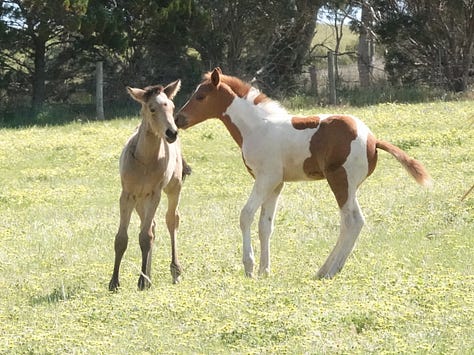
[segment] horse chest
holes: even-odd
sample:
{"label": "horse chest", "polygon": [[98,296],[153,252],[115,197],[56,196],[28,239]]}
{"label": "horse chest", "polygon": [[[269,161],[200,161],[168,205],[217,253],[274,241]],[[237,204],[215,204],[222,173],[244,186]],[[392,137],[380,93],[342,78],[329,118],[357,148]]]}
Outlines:
{"label": "horse chest", "polygon": [[130,192],[133,192],[136,196],[146,195],[152,191],[160,190],[168,184],[172,177],[174,171],[175,165],[171,163],[167,157],[158,157],[151,161],[144,163],[136,159],[130,159],[124,162],[121,168],[121,175],[123,187]]}

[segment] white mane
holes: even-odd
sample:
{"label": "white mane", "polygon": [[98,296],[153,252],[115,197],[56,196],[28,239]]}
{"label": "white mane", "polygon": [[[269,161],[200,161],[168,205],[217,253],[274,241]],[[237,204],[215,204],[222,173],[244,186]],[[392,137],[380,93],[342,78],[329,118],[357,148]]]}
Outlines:
{"label": "white mane", "polygon": [[269,115],[274,116],[282,116],[286,117],[288,115],[288,111],[277,101],[271,99],[265,96],[263,100],[256,105],[255,105],[254,101],[261,93],[257,88],[251,87],[248,93],[245,98],[248,101],[253,105],[265,111]]}

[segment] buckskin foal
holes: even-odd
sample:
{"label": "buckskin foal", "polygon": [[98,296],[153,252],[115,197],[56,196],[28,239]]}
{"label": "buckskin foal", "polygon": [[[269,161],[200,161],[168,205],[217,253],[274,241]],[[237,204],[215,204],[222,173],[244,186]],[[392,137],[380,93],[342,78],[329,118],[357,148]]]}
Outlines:
{"label": "buckskin foal", "polygon": [[120,171],[122,187],[122,192],[120,198],[120,223],[118,232],[115,238],[115,261],[113,273],[109,286],[110,291],[116,290],[119,286],[119,271],[121,260],[128,244],[128,236],[127,232],[132,212],[135,208],[141,220],[139,239],[142,255],[141,274],[138,281],[138,288],[142,290],[151,285],[150,275],[152,251],[155,236],[154,225],[154,216],[160,201],[162,190],[167,194],[168,202],[168,208],[166,214],[166,222],[171,240],[171,263],[170,267],[173,283],[178,282],[182,271],[178,260],[176,246],[176,236],[179,223],[179,218],[177,210],[183,178],[191,171],[182,158],[180,144],[177,134],[178,130],[175,124],[173,115],[174,105],[172,100],[180,88],[181,82],[178,80],[166,86],[153,86],[142,89],[128,87],[127,90],[131,97],[140,103],[142,120],[136,131],[130,138],[123,149],[120,159]]}
{"label": "buckskin foal", "polygon": [[177,127],[185,129],[209,118],[220,118],[240,148],[245,165],[255,181],[251,194],[240,215],[240,225],[243,237],[243,262],[246,275],[252,277],[254,261],[250,229],[256,211],[260,208],[259,233],[261,252],[259,274],[268,274],[270,270],[270,236],[273,230],[276,204],[285,181],[326,179],[334,194],[340,210],[341,221],[339,238],[334,248],[317,274],[317,278],[331,278],[342,269],[354,245],[364,223],[364,219],[356,197],[357,188],[375,169],[377,158],[377,147],[392,154],[421,185],[430,185],[431,178],[421,163],[411,158],[399,148],[387,142],[377,140],[364,123],[354,116],[344,115],[318,115],[302,117],[292,116],[276,102],[271,100],[256,89],[234,77],[223,75],[218,67],[208,74],[176,116]]}

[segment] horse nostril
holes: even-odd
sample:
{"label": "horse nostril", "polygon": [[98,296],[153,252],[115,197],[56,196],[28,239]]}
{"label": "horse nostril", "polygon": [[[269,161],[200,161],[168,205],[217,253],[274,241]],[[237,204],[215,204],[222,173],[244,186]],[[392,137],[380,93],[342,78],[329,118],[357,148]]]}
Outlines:
{"label": "horse nostril", "polygon": [[171,143],[175,141],[177,137],[178,132],[176,131],[170,130],[172,129],[167,129],[165,133],[166,135],[167,140]]}

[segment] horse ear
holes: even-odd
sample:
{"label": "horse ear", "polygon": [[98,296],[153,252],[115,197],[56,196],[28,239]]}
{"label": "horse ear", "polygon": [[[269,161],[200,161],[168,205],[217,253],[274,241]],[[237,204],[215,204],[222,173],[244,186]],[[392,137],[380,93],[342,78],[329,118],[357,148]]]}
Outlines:
{"label": "horse ear", "polygon": [[220,76],[222,73],[221,69],[218,67],[214,69],[211,75],[211,81],[213,85],[217,87],[219,85],[220,81]]}
{"label": "horse ear", "polygon": [[170,100],[172,100],[181,88],[181,80],[179,79],[169,84],[164,88],[164,92]]}
{"label": "horse ear", "polygon": [[132,98],[137,101],[141,103],[145,102],[144,98],[145,96],[146,91],[138,88],[127,87],[127,91]]}

